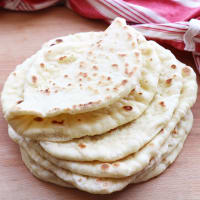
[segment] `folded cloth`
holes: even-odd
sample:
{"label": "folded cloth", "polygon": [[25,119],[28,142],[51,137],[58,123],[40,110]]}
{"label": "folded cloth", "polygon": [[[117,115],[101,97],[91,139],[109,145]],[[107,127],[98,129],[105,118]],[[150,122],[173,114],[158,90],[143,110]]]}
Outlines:
{"label": "folded cloth", "polygon": [[145,1],[147,0],[67,0],[63,1],[57,0],[0,0],[0,6],[6,9],[24,11],[33,11],[42,9],[61,3],[84,17],[95,19],[102,19],[109,23],[116,17],[119,16],[125,18],[129,24],[133,25],[138,30],[144,34],[147,38],[168,44],[178,49],[192,52],[198,70],[200,73],[200,19],[200,1],[192,0],[159,0],[161,1],[153,0]]}

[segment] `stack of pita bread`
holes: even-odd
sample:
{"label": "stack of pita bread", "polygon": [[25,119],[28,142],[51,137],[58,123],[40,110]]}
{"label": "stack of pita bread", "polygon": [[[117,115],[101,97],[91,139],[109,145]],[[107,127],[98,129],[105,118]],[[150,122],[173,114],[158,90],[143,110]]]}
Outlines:
{"label": "stack of pita bread", "polygon": [[23,161],[32,174],[42,180],[66,187],[74,187],[91,193],[102,194],[111,193],[125,188],[128,184],[146,181],[160,174],[176,159],[182,148],[185,140],[192,127],[193,118],[190,108],[195,103],[197,91],[196,75],[191,68],[178,61],[173,54],[153,41],[147,41],[142,34],[126,24],[124,19],[116,18],[110,26],[103,32],[94,32],[80,33],[54,39],[44,44],[38,52],[15,69],[9,76],[4,86],[2,94],[2,105],[4,115],[9,125],[8,131],[11,138],[19,144]]}

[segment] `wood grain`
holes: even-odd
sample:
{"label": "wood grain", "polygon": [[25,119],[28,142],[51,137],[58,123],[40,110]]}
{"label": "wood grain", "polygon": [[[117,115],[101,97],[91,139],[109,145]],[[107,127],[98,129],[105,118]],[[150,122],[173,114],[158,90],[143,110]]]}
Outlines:
{"label": "wood grain", "polygon": [[[0,121],[0,178],[0,200],[30,200],[34,199],[43,200],[51,199],[62,200],[66,199],[75,200],[85,199],[90,200],[94,199],[97,200],[109,199],[118,200],[156,200],[158,199],[163,200],[167,199],[174,200],[200,200],[200,194],[200,124],[200,93],[198,93],[198,100],[193,109],[195,119],[193,128],[191,133],[185,144],[183,151],[174,164],[162,175],[146,183],[128,186],[125,190],[109,195],[93,195],[73,189],[68,189],[56,186],[52,184],[42,182],[32,176],[22,163],[18,148],[8,137],[7,132],[7,123],[3,118],[1,112]],[[18,64],[38,50],[43,42],[55,37],[77,32],[104,30],[107,25],[101,22],[92,20],[88,20],[78,16],[65,8],[57,7],[33,13],[19,13],[0,10],[0,43],[1,47],[0,54],[0,86],[1,88],[8,75],[15,67]],[[189,65],[194,65],[191,55],[187,53],[175,51],[172,49],[179,59]]]}

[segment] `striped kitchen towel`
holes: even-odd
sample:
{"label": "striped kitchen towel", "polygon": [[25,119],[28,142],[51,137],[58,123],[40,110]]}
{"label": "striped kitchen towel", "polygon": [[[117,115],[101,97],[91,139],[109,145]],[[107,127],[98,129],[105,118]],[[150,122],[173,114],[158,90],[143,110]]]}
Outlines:
{"label": "striped kitchen towel", "polygon": [[144,34],[147,38],[166,43],[178,49],[192,52],[198,70],[200,73],[200,19],[200,0],[67,0],[63,1],[57,0],[0,0],[0,7],[7,9],[23,11],[33,11],[43,9],[57,4],[62,3],[72,10],[85,17],[95,19],[102,19],[109,23],[117,16],[125,18],[129,24],[134,26],[138,30]]}

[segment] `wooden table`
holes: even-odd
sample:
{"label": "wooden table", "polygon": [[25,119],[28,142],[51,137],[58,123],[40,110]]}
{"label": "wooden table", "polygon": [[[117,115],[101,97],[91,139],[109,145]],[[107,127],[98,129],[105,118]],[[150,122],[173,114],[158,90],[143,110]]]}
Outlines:
{"label": "wooden table", "polygon": [[[0,200],[30,200],[34,199],[41,200],[77,200],[81,199],[94,200],[102,199],[125,200],[198,200],[200,199],[200,110],[200,97],[198,93],[198,99],[193,109],[195,119],[192,131],[185,144],[183,151],[174,164],[162,175],[146,183],[128,186],[125,190],[109,195],[93,195],[73,189],[64,188],[40,181],[32,176],[22,162],[18,148],[9,138],[7,134],[7,124],[2,115],[0,117],[1,126],[0,127]],[[1,88],[9,73],[14,70],[15,66],[31,55],[40,48],[42,43],[52,38],[77,32],[104,30],[108,25],[98,21],[87,20],[73,13],[65,8],[57,7],[33,13],[23,13],[11,12],[0,10],[0,43],[1,47],[0,54],[0,80]],[[174,51],[179,59],[188,64],[194,66],[191,54]]]}

